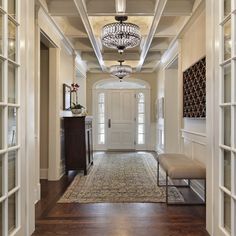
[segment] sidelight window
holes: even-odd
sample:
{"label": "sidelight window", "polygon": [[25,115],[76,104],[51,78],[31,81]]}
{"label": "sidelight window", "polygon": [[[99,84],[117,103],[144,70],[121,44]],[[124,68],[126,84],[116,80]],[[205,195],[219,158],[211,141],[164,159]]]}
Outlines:
{"label": "sidelight window", "polygon": [[99,93],[98,98],[98,144],[105,144],[105,94],[103,93]]}
{"label": "sidelight window", "polygon": [[138,106],[137,123],[137,144],[141,145],[145,144],[145,97],[144,93],[138,93]]}

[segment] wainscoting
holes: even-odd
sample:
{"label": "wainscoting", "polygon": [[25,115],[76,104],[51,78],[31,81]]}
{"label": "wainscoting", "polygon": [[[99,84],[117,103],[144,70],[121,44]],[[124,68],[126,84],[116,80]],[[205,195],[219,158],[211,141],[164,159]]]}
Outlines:
{"label": "wainscoting", "polygon": [[[181,152],[193,159],[197,160],[202,163],[206,165],[206,160],[207,152],[206,148],[207,148],[206,134],[194,132],[182,129],[181,131],[180,129],[181,141]],[[195,180],[191,181],[191,186],[194,191],[203,199],[204,199],[204,188],[203,181],[202,181]]]}

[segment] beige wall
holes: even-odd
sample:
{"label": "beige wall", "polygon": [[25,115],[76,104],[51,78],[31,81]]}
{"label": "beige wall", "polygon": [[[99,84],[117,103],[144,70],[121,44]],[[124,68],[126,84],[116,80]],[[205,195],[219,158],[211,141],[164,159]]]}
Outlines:
{"label": "beige wall", "polygon": [[203,11],[200,15],[187,31],[185,33],[182,39],[181,54],[182,67],[182,71],[184,71],[200,59],[206,55],[206,27],[205,22],[206,18],[205,15],[205,11]]}
{"label": "beige wall", "polygon": [[[200,59],[206,55],[206,26],[205,22],[206,18],[205,15],[205,11],[203,11],[196,20],[191,26],[185,33],[182,39],[180,46],[180,61],[181,69],[180,67],[181,72],[183,72]],[[205,120],[197,119],[184,119],[182,124],[183,128],[187,130],[201,133],[205,133],[206,131],[206,122]]]}
{"label": "beige wall", "polygon": [[67,51],[63,45],[62,43],[60,53],[60,74],[59,72],[60,80],[60,110],[63,110],[63,85],[64,83],[68,85],[69,87],[74,81],[74,69],[75,71],[74,64],[74,59],[75,61],[74,55]]}
{"label": "beige wall", "polygon": [[76,83],[78,83],[80,87],[79,86],[78,95],[78,102],[86,108],[86,92],[87,94],[86,87],[87,87],[86,82],[86,78],[80,75],[77,75],[76,78]]}
{"label": "beige wall", "polygon": [[[182,96],[183,98],[182,91],[182,75],[184,71],[200,59],[205,56],[206,52],[206,36],[205,15],[205,11],[202,11],[196,19],[185,31],[182,37],[178,42],[178,44],[176,44],[175,53],[178,54],[179,70],[178,82],[179,92],[179,99],[178,103],[179,109],[180,129],[185,129],[183,130],[194,132],[206,134],[206,119],[183,119],[182,114]],[[164,63],[166,64],[161,64],[157,73],[157,97],[159,98],[165,96],[165,66],[174,58],[168,58],[170,59]],[[164,119],[159,119],[157,123],[157,132],[164,132]],[[171,56],[174,57],[175,55]]]}
{"label": "beige wall", "polygon": [[49,50],[45,46],[41,45],[40,56],[40,169],[47,169],[48,167],[48,135],[49,115]]}
{"label": "beige wall", "polygon": [[[140,79],[145,81],[150,85],[151,91],[150,89],[151,97],[151,122],[155,122],[155,103],[157,91],[157,87],[156,84],[157,82],[155,73],[139,73],[132,75],[131,78]],[[108,74],[102,73],[88,73],[87,76],[87,90],[86,88],[87,94],[87,106],[88,112],[91,116],[92,114],[92,93],[93,85],[97,82],[104,79],[109,79],[112,77]]]}

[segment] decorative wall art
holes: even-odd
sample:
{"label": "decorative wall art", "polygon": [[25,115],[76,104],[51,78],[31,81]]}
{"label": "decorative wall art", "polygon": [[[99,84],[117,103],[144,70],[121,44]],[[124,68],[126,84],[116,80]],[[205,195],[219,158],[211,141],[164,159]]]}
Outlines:
{"label": "decorative wall art", "polygon": [[71,87],[66,84],[63,84],[63,110],[70,110],[71,106]]}
{"label": "decorative wall art", "polygon": [[205,118],[206,116],[206,58],[204,57],[189,68],[185,71],[183,73],[183,116],[186,118]]}

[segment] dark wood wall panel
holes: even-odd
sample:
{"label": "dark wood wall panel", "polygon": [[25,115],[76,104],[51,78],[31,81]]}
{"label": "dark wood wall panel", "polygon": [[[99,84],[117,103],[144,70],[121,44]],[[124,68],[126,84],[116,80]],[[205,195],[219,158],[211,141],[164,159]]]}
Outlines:
{"label": "dark wood wall panel", "polygon": [[206,116],[206,58],[204,57],[192,66],[185,71],[183,73],[183,116],[187,118],[205,118]]}

